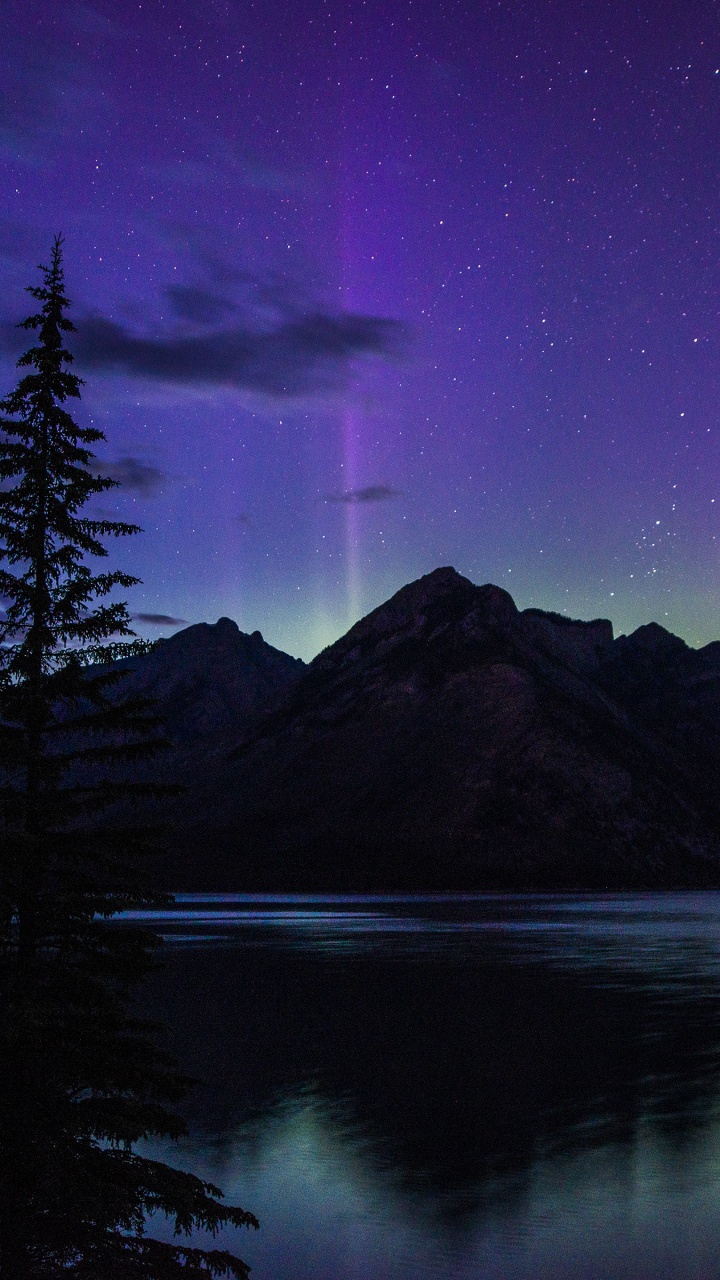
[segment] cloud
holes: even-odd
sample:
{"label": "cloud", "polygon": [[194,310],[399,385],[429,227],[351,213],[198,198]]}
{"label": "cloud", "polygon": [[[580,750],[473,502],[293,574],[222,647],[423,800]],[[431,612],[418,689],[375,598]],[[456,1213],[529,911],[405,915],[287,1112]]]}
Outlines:
{"label": "cloud", "polygon": [[248,156],[237,154],[227,143],[216,140],[211,144],[208,155],[208,139],[203,135],[197,138],[198,145],[202,147],[206,159],[185,159],[143,166],[143,172],[157,181],[187,188],[211,188],[219,186],[226,190],[229,182],[255,191],[285,194],[289,192],[308,193],[317,185],[308,174],[280,169]]}
{"label": "cloud", "polygon": [[28,335],[27,331],[21,329],[17,321],[0,322],[0,351],[12,357],[17,357],[37,341],[33,335]]}
{"label": "cloud", "polygon": [[237,160],[235,170],[246,186],[260,190],[284,193],[290,189],[304,190],[307,185],[307,181],[302,175],[279,169],[249,157],[242,157]]}
{"label": "cloud", "polygon": [[109,461],[95,460],[88,467],[94,474],[112,479],[118,482],[122,488],[133,490],[145,497],[153,497],[158,493],[167,479],[166,475],[155,467],[133,456],[125,456],[113,462]]}
{"label": "cloud", "polygon": [[186,625],[186,620],[169,615],[152,613],[139,613],[131,615],[133,621],[141,622],[147,624],[161,626],[175,626]]}
{"label": "cloud", "polygon": [[337,503],[352,504],[378,502],[402,496],[402,491],[394,489],[386,485],[377,485],[331,494],[325,495],[324,501]]}
{"label": "cloud", "polygon": [[[28,262],[36,259],[45,261],[48,253],[48,237],[43,237],[39,231],[9,217],[0,217],[0,254],[19,263],[26,269]],[[28,336],[24,334],[25,341]]]}
{"label": "cloud", "polygon": [[241,324],[210,333],[154,338],[135,336],[111,320],[96,316],[84,321],[75,344],[78,365],[119,370],[134,375],[177,384],[200,384],[253,389],[277,397],[288,397],[341,385],[352,360],[361,356],[388,356],[396,353],[405,330],[394,320],[351,313],[314,313],[287,317],[268,330]]}
{"label": "cloud", "polygon": [[235,309],[234,304],[229,300],[206,289],[189,286],[174,285],[166,287],[165,292],[175,312],[180,318],[201,324],[216,323],[224,318]]}
{"label": "cloud", "polygon": [[[56,6],[57,22],[51,23],[23,24],[6,20],[3,25],[3,56],[4,75],[0,122],[0,150],[14,163],[20,161],[36,170],[57,164],[58,148],[83,131],[105,137],[105,127],[113,110],[92,56],[88,37],[79,40],[77,26],[71,14],[77,6]],[[107,44],[111,26],[103,21],[103,38]]]}

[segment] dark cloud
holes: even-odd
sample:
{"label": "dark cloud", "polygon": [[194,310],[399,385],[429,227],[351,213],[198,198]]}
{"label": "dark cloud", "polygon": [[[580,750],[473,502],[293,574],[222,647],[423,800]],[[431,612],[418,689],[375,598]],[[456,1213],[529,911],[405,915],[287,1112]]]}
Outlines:
{"label": "dark cloud", "polygon": [[16,321],[6,321],[0,323],[0,350],[14,358],[20,355],[30,346],[37,340],[25,330],[21,329]]}
{"label": "dark cloud", "polygon": [[396,353],[403,335],[403,328],[397,321],[349,313],[335,315],[316,313],[287,318],[269,331],[240,325],[207,334],[157,338],[136,337],[114,322],[98,317],[85,320],[74,346],[80,366],[121,370],[134,375],[181,384],[204,384],[248,388],[282,398],[341,385],[349,363],[356,357],[367,355],[388,356]]}
{"label": "dark cloud", "polygon": [[141,622],[147,624],[161,626],[178,626],[186,624],[186,620],[169,615],[152,613],[139,613],[131,615],[133,621]]}
{"label": "dark cloud", "polygon": [[324,501],[329,502],[352,504],[378,502],[402,496],[402,491],[394,489],[386,485],[376,485],[334,494],[325,495]]}
{"label": "dark cloud", "polygon": [[113,462],[109,461],[96,460],[91,463],[89,469],[95,474],[115,480],[119,483],[122,488],[133,490],[145,497],[153,497],[158,493],[167,479],[166,475],[155,467],[133,456],[125,456]]}
{"label": "dark cloud", "polygon": [[201,324],[216,323],[223,319],[235,309],[234,304],[226,298],[202,288],[189,286],[175,285],[166,287],[165,292],[175,312],[180,318]]}
{"label": "dark cloud", "polygon": [[48,247],[47,238],[43,238],[37,230],[17,221],[7,217],[0,217],[0,255],[21,263],[25,269],[29,260],[46,260]]}
{"label": "dark cloud", "polygon": [[245,513],[241,513],[235,517],[236,523],[244,527],[252,527],[252,522],[249,516]]}

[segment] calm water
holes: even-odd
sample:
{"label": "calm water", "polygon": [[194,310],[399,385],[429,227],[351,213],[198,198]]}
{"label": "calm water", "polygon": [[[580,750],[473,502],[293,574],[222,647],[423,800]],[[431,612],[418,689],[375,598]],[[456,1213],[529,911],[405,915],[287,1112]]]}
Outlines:
{"label": "calm water", "polygon": [[188,1071],[204,1079],[188,1103],[189,1140],[152,1150],[222,1186],[230,1200],[254,1211],[263,1223],[259,1233],[229,1233],[218,1242],[239,1252],[253,1267],[253,1280],[565,1280],[720,1280],[720,893],[593,896],[345,897],[180,896],[174,910],[152,918],[169,942],[166,968],[148,992],[147,1010],[168,1022],[170,1043]]}

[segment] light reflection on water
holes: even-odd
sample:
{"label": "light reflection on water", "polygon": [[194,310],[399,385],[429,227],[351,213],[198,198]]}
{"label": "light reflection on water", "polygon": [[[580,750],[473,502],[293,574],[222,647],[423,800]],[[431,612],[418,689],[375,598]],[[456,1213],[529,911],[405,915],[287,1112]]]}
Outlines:
{"label": "light reflection on water", "polygon": [[[221,1141],[186,1145],[181,1164],[224,1188],[231,1201],[254,1208],[263,1225],[257,1234],[222,1233],[215,1245],[234,1249],[253,1267],[253,1277],[278,1280],[526,1280],[706,1280],[720,1276],[720,1226],[718,1208],[720,1142],[717,1131],[695,1146],[685,1163],[648,1126],[631,1146],[610,1143],[571,1155],[537,1157],[530,1178],[512,1175],[489,1182],[471,1213],[455,1216],[440,1196],[404,1191],[376,1151],[369,1150],[337,1116],[325,1112],[321,1100],[288,1099],[281,1113],[267,1118],[262,1126]],[[160,1153],[180,1164],[176,1149]]]}
{"label": "light reflection on water", "polygon": [[[720,893],[603,895],[178,895],[174,909],[144,917],[171,942],[166,998],[177,1022],[185,1015],[183,1053],[197,1052],[204,1076],[217,1079],[211,1104],[184,1143],[158,1152],[222,1186],[227,1196],[260,1216],[260,1233],[222,1238],[253,1266],[253,1280],[471,1280],[671,1280],[720,1280],[720,1002]],[[216,1017],[193,1030],[195,1012],[213,999]],[[244,1079],[257,1068],[252,1097]]]}
{"label": "light reflection on water", "polygon": [[694,978],[702,985],[720,975],[720,893],[712,892],[593,895],[474,894],[470,895],[381,895],[177,894],[174,907],[164,911],[123,913],[117,919],[150,924],[170,945],[282,946],[342,954],[380,950],[406,958],[438,952],[478,950],[489,938],[505,948],[508,963],[525,963],[528,959],[576,968],[631,971],[655,987],[682,987]]}

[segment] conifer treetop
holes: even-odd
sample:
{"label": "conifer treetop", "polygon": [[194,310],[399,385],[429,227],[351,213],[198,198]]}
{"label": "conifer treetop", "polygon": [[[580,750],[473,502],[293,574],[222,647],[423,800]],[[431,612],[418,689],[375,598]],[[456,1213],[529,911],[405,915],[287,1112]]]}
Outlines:
{"label": "conifer treetop", "polygon": [[65,293],[61,235],[54,239],[49,266],[40,266],[44,282],[27,290],[42,308],[22,321],[19,327],[38,332],[38,342],[18,358],[17,367],[26,370],[15,389],[0,403],[0,592],[7,602],[6,615],[0,622],[0,678],[11,682],[28,678],[31,654],[42,653],[42,668],[46,674],[71,661],[105,662],[145,650],[146,644],[136,640],[125,603],[103,600],[118,587],[129,588],[140,580],[122,571],[96,573],[87,561],[108,556],[103,539],[140,532],[139,526],[122,521],[92,518],[81,513],[89,499],[117,486],[118,481],[97,474],[93,466],[94,447],[106,437],[94,424],[77,424],[65,406],[69,399],[79,399],[82,381],[69,367],[74,357],[64,344],[64,335],[77,330],[65,313],[71,304]]}

